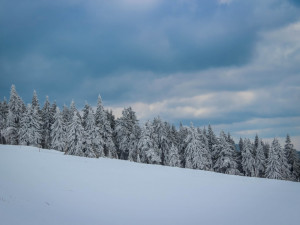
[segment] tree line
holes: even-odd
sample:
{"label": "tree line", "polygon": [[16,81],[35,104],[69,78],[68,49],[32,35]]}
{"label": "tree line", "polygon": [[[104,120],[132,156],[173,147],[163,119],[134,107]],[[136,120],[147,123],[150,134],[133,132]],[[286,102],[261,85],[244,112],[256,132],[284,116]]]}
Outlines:
{"label": "tree line", "polygon": [[36,91],[34,91],[31,104],[26,105],[18,94],[14,85],[12,84],[9,102],[4,99],[0,104],[0,143],[4,144],[33,146],[61,151],[68,155],[72,155],[95,158],[104,157],[127,160],[143,163],[213,171],[227,174],[297,181],[300,179],[300,160],[288,134],[283,148],[275,137],[270,146],[256,135],[254,142],[247,138],[241,139],[237,146],[230,134],[223,131],[217,136],[210,125],[206,128],[180,125],[179,129],[158,117],[148,121],[141,126],[132,107],[124,108],[121,117],[116,119],[111,110],[104,109],[100,95],[98,98],[96,110],[86,103],[81,113],[72,100],[70,107],[64,105],[61,111],[55,102],[51,104],[47,96],[42,109],[40,106]]}

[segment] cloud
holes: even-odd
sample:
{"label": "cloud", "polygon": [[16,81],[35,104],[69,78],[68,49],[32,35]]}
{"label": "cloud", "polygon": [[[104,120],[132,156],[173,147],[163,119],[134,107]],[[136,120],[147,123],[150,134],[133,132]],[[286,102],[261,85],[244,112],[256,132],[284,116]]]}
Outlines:
{"label": "cloud", "polygon": [[[177,0],[173,1],[159,0],[138,1],[134,0],[92,1],[75,0],[33,1],[17,4],[11,1],[0,1],[0,96],[8,96],[11,83],[16,84],[18,91],[27,103],[31,100],[32,90],[36,89],[42,101],[47,94],[60,105],[67,104],[74,99],[80,109],[86,100],[95,106],[98,93],[102,95],[105,106],[113,108],[118,115],[125,106],[132,105],[141,121],[159,115],[169,121],[176,123],[182,121],[189,124],[190,120],[199,125],[211,123],[216,126],[220,124],[230,130],[230,124],[242,124],[234,130],[235,135],[246,134],[250,135],[257,129],[246,122],[257,119],[266,119],[275,120],[282,117],[283,124],[289,122],[283,118],[294,118],[300,116],[300,110],[298,106],[300,81],[299,71],[300,51],[300,37],[299,9],[294,1],[271,0],[259,1],[216,1]],[[270,124],[262,122],[265,126],[256,125],[268,135],[273,135]],[[300,132],[293,125],[285,128],[293,131],[293,135],[297,136]]]}

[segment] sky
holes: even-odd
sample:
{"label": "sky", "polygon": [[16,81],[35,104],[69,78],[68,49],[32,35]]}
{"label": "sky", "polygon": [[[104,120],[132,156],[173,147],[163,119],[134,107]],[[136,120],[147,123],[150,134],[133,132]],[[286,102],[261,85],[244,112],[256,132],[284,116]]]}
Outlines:
{"label": "sky", "polygon": [[295,146],[300,150],[300,1],[296,0],[171,0],[51,0],[0,0],[0,97],[9,97],[10,87],[14,83],[19,94],[27,104],[31,101],[33,90],[37,92],[42,105],[48,94],[50,101],[55,101],[61,106],[74,100],[78,108],[82,108],[86,101],[95,107],[97,100],[97,96],[101,94],[105,107],[113,109],[114,113],[119,117],[123,108],[131,106],[141,122],[158,116],[178,126],[180,121],[186,125],[206,126],[210,123],[216,132],[229,131],[237,141],[240,137],[254,138],[255,134],[267,140],[277,137],[282,141],[288,132]]}

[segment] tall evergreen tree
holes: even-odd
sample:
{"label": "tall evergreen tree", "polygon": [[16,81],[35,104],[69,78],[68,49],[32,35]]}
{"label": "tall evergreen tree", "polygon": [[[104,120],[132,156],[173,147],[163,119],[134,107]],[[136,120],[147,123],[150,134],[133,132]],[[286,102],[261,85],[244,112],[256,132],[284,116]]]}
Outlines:
{"label": "tall evergreen tree", "polygon": [[239,175],[240,174],[237,163],[234,158],[234,156],[235,152],[234,152],[230,143],[228,143],[226,139],[227,139],[226,134],[222,131],[221,130],[220,136],[217,140],[217,142],[213,147],[214,155],[216,159],[215,163],[214,164],[214,170],[218,172],[229,174]]}
{"label": "tall evergreen tree", "polygon": [[297,152],[292,143],[289,135],[287,135],[285,142],[284,152],[286,153],[289,166],[291,170],[291,179],[296,180],[298,180],[300,176],[300,161],[299,156]]}
{"label": "tall evergreen tree", "polygon": [[170,149],[166,158],[166,165],[169,166],[175,167],[179,167],[181,166],[179,156],[178,149],[174,143],[172,143]]}
{"label": "tall evergreen tree", "polygon": [[7,127],[7,119],[9,110],[7,102],[5,96],[4,99],[2,103],[1,102],[0,119],[0,144],[6,144],[5,136],[5,132]]}
{"label": "tall evergreen tree", "polygon": [[185,140],[186,146],[187,146],[185,150],[185,164],[186,168],[198,169],[205,170],[211,170],[212,168],[212,162],[210,153],[206,145],[201,141],[201,137],[198,131],[191,125],[191,126],[188,131],[188,134]]}
{"label": "tall evergreen tree", "polygon": [[21,145],[25,145],[30,146],[28,145],[32,144],[33,137],[32,136],[33,132],[32,131],[32,121],[31,114],[32,110],[31,105],[28,105],[26,110],[22,117],[20,122],[19,137],[19,144]]}
{"label": "tall evergreen tree", "polygon": [[186,144],[184,140],[185,140],[188,134],[188,128],[187,126],[183,126],[181,122],[180,125],[178,134],[178,138],[179,144],[178,143],[179,152],[179,156],[181,163],[181,167],[185,168],[185,154]]}
{"label": "tall evergreen tree", "polygon": [[253,154],[253,150],[254,146],[253,145],[249,139],[245,139],[243,143],[243,151],[241,152],[242,158],[242,166],[245,176],[251,176],[251,177],[255,175],[255,159]]}
{"label": "tall evergreen tree", "polygon": [[24,107],[23,106],[24,104],[22,100],[17,93],[16,89],[14,85],[12,85],[10,95],[10,99],[8,105],[9,110],[8,112],[6,130],[4,135],[5,135],[7,142],[7,143],[15,145],[19,144],[18,143],[19,137],[18,137],[20,125],[21,118],[24,111]]}
{"label": "tall evergreen tree", "polygon": [[115,144],[113,140],[113,130],[111,129],[111,125],[106,112],[104,109],[100,95],[98,97],[97,107],[95,115],[96,126],[99,128],[100,135],[104,143],[103,147],[104,149],[105,156],[109,157],[110,158],[118,158],[117,152]]}
{"label": "tall evergreen tree", "polygon": [[72,112],[73,112],[73,116],[67,128],[67,144],[65,154],[72,155],[80,156],[84,156],[84,148],[83,143],[84,131],[82,125],[81,118],[80,118],[74,103],[72,107],[71,113]]}
{"label": "tall evergreen tree", "polygon": [[154,131],[153,138],[156,143],[158,147],[159,153],[159,155],[161,159],[161,163],[162,165],[166,165],[166,158],[168,154],[168,152],[171,146],[170,140],[168,138],[167,128],[167,124],[163,122],[160,118],[161,117],[157,117],[153,120],[152,124]]}
{"label": "tall evergreen tree", "polygon": [[44,105],[41,112],[42,116],[42,147],[48,149],[50,148],[51,144],[51,135],[50,137],[52,123],[53,121],[53,116],[50,103],[47,95],[46,98],[45,103]]}
{"label": "tall evergreen tree", "polygon": [[259,140],[258,145],[256,150],[255,165],[255,176],[259,177],[263,177],[265,176],[266,160],[263,147],[263,144],[261,140]]}
{"label": "tall evergreen tree", "polygon": [[39,109],[38,107],[31,107],[31,124],[32,140],[30,141],[32,146],[39,147],[41,147],[42,137],[42,120]]}
{"label": "tall evergreen tree", "polygon": [[50,132],[51,140],[51,148],[52,148],[59,151],[65,151],[66,143],[66,133],[64,129],[64,123],[62,114],[57,106],[56,112],[54,116],[54,122],[51,126],[51,134]]}
{"label": "tall evergreen tree", "polygon": [[133,111],[130,106],[129,108],[125,108],[122,112],[122,116],[116,121],[116,138],[118,145],[118,149],[121,160],[122,159],[134,161],[138,160],[137,159],[137,155],[138,151],[137,146],[139,141],[140,135],[140,129],[137,118],[134,111]]}
{"label": "tall evergreen tree", "polygon": [[279,143],[279,160],[281,167],[281,172],[282,178],[286,180],[290,180],[292,179],[291,166],[289,165],[287,155],[284,148],[281,147]]}
{"label": "tall evergreen tree", "polygon": [[149,120],[148,122],[146,122],[141,132],[141,138],[139,139],[138,146],[139,151],[138,154],[140,158],[141,162],[149,164],[160,164],[161,160],[157,143],[153,140],[154,130],[152,125]]}
{"label": "tall evergreen tree", "polygon": [[208,126],[207,136],[209,148],[210,153],[211,152],[213,152],[213,147],[216,143],[217,145],[217,139],[215,134],[214,133],[212,128],[210,124]]}
{"label": "tall evergreen tree", "polygon": [[92,158],[97,157],[103,157],[105,156],[104,151],[104,142],[101,136],[100,135],[99,128],[96,126],[95,121],[95,117],[92,108],[87,106],[86,109],[88,110],[86,116],[85,118],[84,116],[84,125],[85,123],[84,132],[84,139],[83,143],[84,147],[84,156]]}
{"label": "tall evergreen tree", "polygon": [[281,147],[277,139],[275,137],[270,148],[269,155],[268,160],[267,158],[266,174],[266,178],[273,179],[283,179],[282,173],[281,170],[281,164],[279,158],[279,151],[281,151]]}

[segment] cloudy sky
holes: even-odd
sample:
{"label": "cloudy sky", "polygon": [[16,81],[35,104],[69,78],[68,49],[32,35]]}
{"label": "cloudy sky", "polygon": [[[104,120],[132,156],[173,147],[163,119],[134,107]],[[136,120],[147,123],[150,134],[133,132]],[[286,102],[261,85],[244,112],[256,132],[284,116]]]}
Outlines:
{"label": "cloudy sky", "polygon": [[113,109],[118,116],[124,106],[132,106],[141,122],[159,115],[164,119],[178,125],[180,121],[188,125],[191,121],[196,125],[203,126],[210,123],[218,133],[221,129],[231,132],[234,137],[254,137],[256,133],[263,138],[284,137],[288,132],[292,137],[292,141],[300,150],[300,1],[296,0],[150,0],[30,0],[0,0],[0,97],[9,97],[10,84],[15,84],[18,92],[25,102],[30,102],[33,90],[36,90],[42,104],[47,94],[51,101],[56,100],[59,105],[69,104],[73,98],[79,109],[86,101],[95,106],[99,92],[103,98],[105,106]]}

